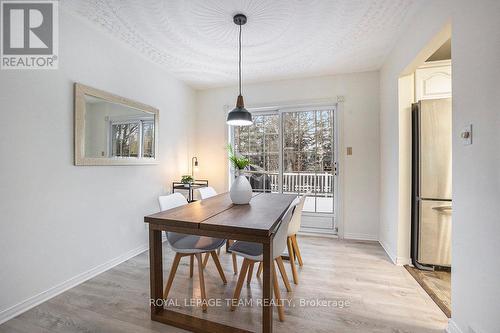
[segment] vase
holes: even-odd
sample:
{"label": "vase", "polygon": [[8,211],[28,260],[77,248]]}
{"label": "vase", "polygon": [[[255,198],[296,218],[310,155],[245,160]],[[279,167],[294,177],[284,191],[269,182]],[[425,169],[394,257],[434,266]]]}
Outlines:
{"label": "vase", "polygon": [[232,184],[230,190],[230,198],[234,204],[248,204],[252,197],[252,188],[247,178],[243,175],[239,174]]}

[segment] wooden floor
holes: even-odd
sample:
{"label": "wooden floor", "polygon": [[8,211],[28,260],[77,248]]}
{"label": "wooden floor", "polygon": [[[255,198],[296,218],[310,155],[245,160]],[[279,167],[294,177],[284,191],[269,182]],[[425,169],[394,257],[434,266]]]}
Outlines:
{"label": "wooden floor", "polygon": [[[294,302],[285,311],[285,322],[280,323],[275,312],[275,332],[340,332],[344,333],[355,332],[443,332],[447,322],[447,318],[425,292],[403,267],[395,266],[389,261],[380,245],[374,242],[341,241],[336,239],[304,236],[298,238],[305,266],[299,270],[300,285],[296,286],[292,284],[293,292],[287,294],[281,280],[282,296]],[[1,325],[0,332],[59,332],[63,333],[76,332],[181,332],[177,329],[149,320],[149,268],[148,253],[145,252]],[[199,307],[183,308],[187,312],[247,329],[259,331],[261,307],[240,307],[233,313],[225,306],[210,307],[205,315]],[[209,298],[231,298],[237,277],[232,274],[231,256],[223,252],[221,258],[228,280],[227,286],[223,286],[212,259],[208,264],[205,278]],[[181,263],[170,296],[184,304],[184,299],[197,298],[200,293],[196,272],[193,279],[189,279],[189,258],[184,258]],[[254,299],[261,296],[261,281],[254,276],[250,286],[244,286],[241,297]],[[301,306],[301,301],[328,300],[331,305],[344,303],[349,306]],[[173,255],[168,246],[164,244],[165,275],[167,275]]]}
{"label": "wooden floor", "polygon": [[451,318],[451,273],[446,271],[425,271],[409,266],[404,266],[409,272],[435,302],[448,318]]}

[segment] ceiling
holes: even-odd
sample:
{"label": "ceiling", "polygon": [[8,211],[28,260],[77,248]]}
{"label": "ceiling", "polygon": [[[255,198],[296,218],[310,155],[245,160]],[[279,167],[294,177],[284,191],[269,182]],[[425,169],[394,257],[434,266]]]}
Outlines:
{"label": "ceiling", "polygon": [[64,8],[77,13],[126,43],[152,61],[162,66],[176,77],[196,88],[205,88],[229,85],[237,83],[237,48],[238,28],[232,21],[232,15],[241,12],[248,16],[248,23],[243,26],[243,82],[267,81],[272,80],[374,70],[380,68],[386,56],[400,35],[403,26],[423,3],[415,0],[192,0],[73,0],[61,2]]}

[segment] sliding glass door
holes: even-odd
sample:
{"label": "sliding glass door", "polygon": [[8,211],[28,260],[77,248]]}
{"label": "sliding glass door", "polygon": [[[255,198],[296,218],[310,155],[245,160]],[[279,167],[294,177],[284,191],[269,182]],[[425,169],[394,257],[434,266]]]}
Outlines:
{"label": "sliding glass door", "polygon": [[334,107],[328,108],[315,108],[295,110],[276,110],[264,112],[253,111],[254,125],[246,127],[236,127],[232,129],[231,136],[235,151],[240,154],[249,158],[251,163],[250,172],[248,177],[254,191],[306,194],[307,198],[303,211],[303,227],[332,232],[335,228],[336,170],[335,132]]}
{"label": "sliding glass door", "polygon": [[250,167],[249,180],[254,191],[271,192],[279,192],[278,178],[280,167],[280,119],[279,114],[259,114],[253,116],[254,123],[252,126],[238,127],[234,127],[234,151],[250,159]]}
{"label": "sliding glass door", "polygon": [[319,213],[334,213],[333,195],[334,191],[333,118],[333,110],[322,110],[320,111],[311,111],[289,112],[283,113],[283,124],[285,129],[283,133],[283,193],[309,193],[303,211]]}

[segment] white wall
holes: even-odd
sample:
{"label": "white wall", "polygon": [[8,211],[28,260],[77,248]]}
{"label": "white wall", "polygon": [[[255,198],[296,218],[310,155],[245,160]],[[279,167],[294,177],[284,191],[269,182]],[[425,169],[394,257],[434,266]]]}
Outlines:
{"label": "white wall", "polygon": [[[343,188],[344,216],[344,232],[346,237],[372,239],[378,239],[379,153],[379,72],[362,73],[303,79],[278,81],[255,84],[243,84],[243,91],[247,107],[255,106],[278,105],[328,99],[335,102],[338,95],[345,95],[345,102],[340,109],[343,110],[343,143],[345,147],[349,146],[353,147],[353,156],[345,156],[345,149],[340,149],[340,156],[344,158],[344,184]],[[227,129],[225,122],[225,106],[234,107],[237,91],[235,87],[201,90],[197,96],[197,129],[200,134],[196,150],[200,163],[198,178],[206,178],[219,191],[228,190],[227,162],[225,149]]]}
{"label": "white wall", "polygon": [[[452,263],[452,317],[447,331],[454,333],[482,333],[497,332],[500,325],[500,291],[498,284],[500,269],[498,256],[500,249],[500,157],[499,149],[500,109],[500,57],[500,2],[493,0],[476,1],[461,0],[457,1],[434,1],[424,8],[411,23],[403,37],[391,53],[381,71],[381,119],[381,203],[380,240],[393,258],[407,256],[408,244],[401,235],[407,232],[400,216],[404,207],[401,200],[405,195],[405,181],[398,180],[405,171],[401,161],[406,153],[399,143],[404,142],[404,138],[400,136],[405,125],[398,111],[398,77],[410,71],[412,66],[423,60],[430,44],[447,36],[442,28],[452,18],[453,118],[453,194]],[[473,145],[463,146],[459,137],[462,127],[473,123]]]}
{"label": "white wall", "polygon": [[[0,134],[0,217],[0,319],[9,314],[8,308],[112,259],[144,246],[147,242],[147,230],[143,222],[144,215],[157,211],[157,195],[172,181],[188,170],[189,158],[190,126],[179,126],[192,122],[194,91],[112,39],[62,10],[60,14],[60,69],[51,71],[35,70],[13,70],[0,72],[0,99],[2,124]],[[160,108],[160,164],[152,166],[78,167],[73,166],[73,82],[79,82]]]}
{"label": "white wall", "polygon": [[[498,332],[500,328],[500,258],[500,90],[500,2],[496,0],[485,0],[478,2],[461,0],[454,3],[452,44],[453,90],[453,227],[452,290],[452,319],[463,333],[469,333],[470,327],[477,333]],[[465,147],[459,138],[461,130],[467,124],[473,124],[473,144]]]}
{"label": "white wall", "polygon": [[438,40],[436,49],[446,41],[446,33],[443,33],[443,29],[451,18],[451,2],[447,0],[429,1],[408,25],[408,27],[386,60],[380,72],[380,159],[381,163],[380,170],[380,217],[379,240],[392,259],[399,263],[408,263],[410,254],[409,234],[410,230],[410,206],[408,202],[410,188],[409,188],[411,173],[407,170],[411,156],[411,145],[401,146],[399,141],[408,143],[408,133],[402,129],[411,129],[407,122],[411,119],[406,115],[399,115],[399,109],[398,88],[399,78],[402,74],[409,74],[412,70],[411,66],[423,61],[432,54],[433,50],[426,50],[429,54],[421,52],[437,34],[444,39],[440,44]]}

